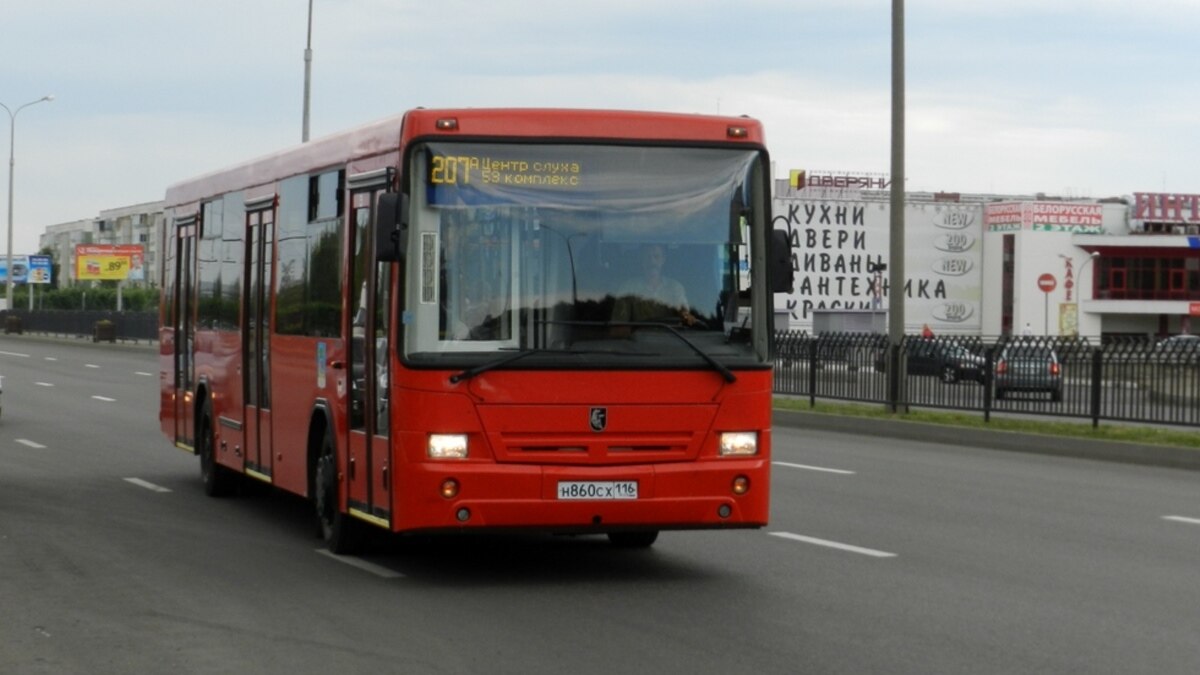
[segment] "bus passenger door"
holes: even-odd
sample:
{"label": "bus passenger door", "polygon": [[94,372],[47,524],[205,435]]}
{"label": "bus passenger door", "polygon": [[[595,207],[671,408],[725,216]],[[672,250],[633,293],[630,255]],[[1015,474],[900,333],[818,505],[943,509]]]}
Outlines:
{"label": "bus passenger door", "polygon": [[350,370],[347,467],[350,508],[354,515],[383,527],[390,527],[392,520],[388,418],[388,391],[389,264],[375,263],[370,225],[374,208],[390,174],[386,172],[374,172],[360,177],[351,177],[350,249],[353,253],[350,287]]}
{"label": "bus passenger door", "polygon": [[274,199],[264,208],[251,210],[248,206],[245,242],[246,281],[243,285],[243,342],[242,347],[244,410],[245,473],[266,482],[272,482],[272,438],[269,353],[271,306],[270,300],[273,277]]}
{"label": "bus passenger door", "polygon": [[196,289],[196,270],[195,247],[197,228],[196,220],[194,216],[178,223],[176,227],[175,253],[177,261],[173,303],[175,314],[172,320],[174,331],[174,411],[176,444],[194,451],[195,407],[193,399],[195,392],[194,342],[196,323],[195,309]]}

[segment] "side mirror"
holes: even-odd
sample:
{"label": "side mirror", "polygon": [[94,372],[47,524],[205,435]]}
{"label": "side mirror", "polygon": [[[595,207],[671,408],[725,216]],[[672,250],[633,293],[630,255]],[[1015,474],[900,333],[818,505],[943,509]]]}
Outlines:
{"label": "side mirror", "polygon": [[373,225],[375,240],[375,258],[377,262],[397,262],[403,260],[406,253],[409,199],[407,194],[385,193],[380,196],[375,212],[375,221]]}
{"label": "side mirror", "polygon": [[795,274],[792,264],[792,248],[788,232],[784,230],[773,230],[768,254],[769,272],[772,293],[791,293],[794,289],[794,278]]}

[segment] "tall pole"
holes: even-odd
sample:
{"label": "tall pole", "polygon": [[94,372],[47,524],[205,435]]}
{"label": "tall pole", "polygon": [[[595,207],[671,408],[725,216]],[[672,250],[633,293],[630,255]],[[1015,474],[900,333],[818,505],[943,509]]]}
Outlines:
{"label": "tall pole", "polygon": [[6,297],[6,309],[11,310],[13,298],[13,207],[15,156],[15,124],[16,118],[20,111],[26,107],[42,102],[54,100],[53,95],[47,95],[39,99],[22,105],[13,110],[4,104],[0,103],[10,117],[10,153],[8,187],[7,238]]}
{"label": "tall pole", "polygon": [[905,230],[904,210],[905,204],[905,153],[904,0],[892,0],[892,74],[891,171],[889,250],[889,295],[888,330],[892,361],[889,370],[889,396],[892,412],[896,411],[902,395],[901,389],[904,379],[901,375],[901,349],[905,327],[905,248],[904,244]]}
{"label": "tall pole", "polygon": [[[1078,289],[1075,296],[1075,307],[1076,335],[1081,334],[1079,329],[1081,316],[1080,311],[1080,298],[1084,289],[1083,282],[1083,270],[1100,255],[1100,251],[1092,251],[1080,267],[1077,283]],[[1094,283],[1090,286],[1094,289]]]}
{"label": "tall pole", "polygon": [[308,142],[310,129],[311,72],[312,58],[311,44],[312,40],[312,0],[308,1],[307,37],[304,55],[305,69],[303,107],[302,142]]}

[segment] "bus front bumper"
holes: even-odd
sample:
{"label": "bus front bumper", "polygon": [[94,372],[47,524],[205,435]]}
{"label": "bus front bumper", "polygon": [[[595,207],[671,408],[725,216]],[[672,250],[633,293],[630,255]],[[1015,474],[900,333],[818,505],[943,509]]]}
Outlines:
{"label": "bus front bumper", "polygon": [[768,519],[770,461],[762,458],[722,459],[648,465],[587,467],[579,466],[539,466],[473,463],[424,463],[407,472],[408,484],[398,487],[401,501],[392,527],[397,530],[496,529],[522,528],[562,532],[601,532],[617,529],[691,529],[764,527]]}

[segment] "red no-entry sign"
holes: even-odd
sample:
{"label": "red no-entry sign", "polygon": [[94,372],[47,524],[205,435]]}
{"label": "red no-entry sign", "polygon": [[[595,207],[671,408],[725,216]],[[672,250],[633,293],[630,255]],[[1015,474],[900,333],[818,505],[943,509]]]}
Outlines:
{"label": "red no-entry sign", "polygon": [[1054,276],[1048,273],[1044,273],[1038,277],[1038,286],[1040,290],[1047,294],[1055,290],[1057,284]]}

